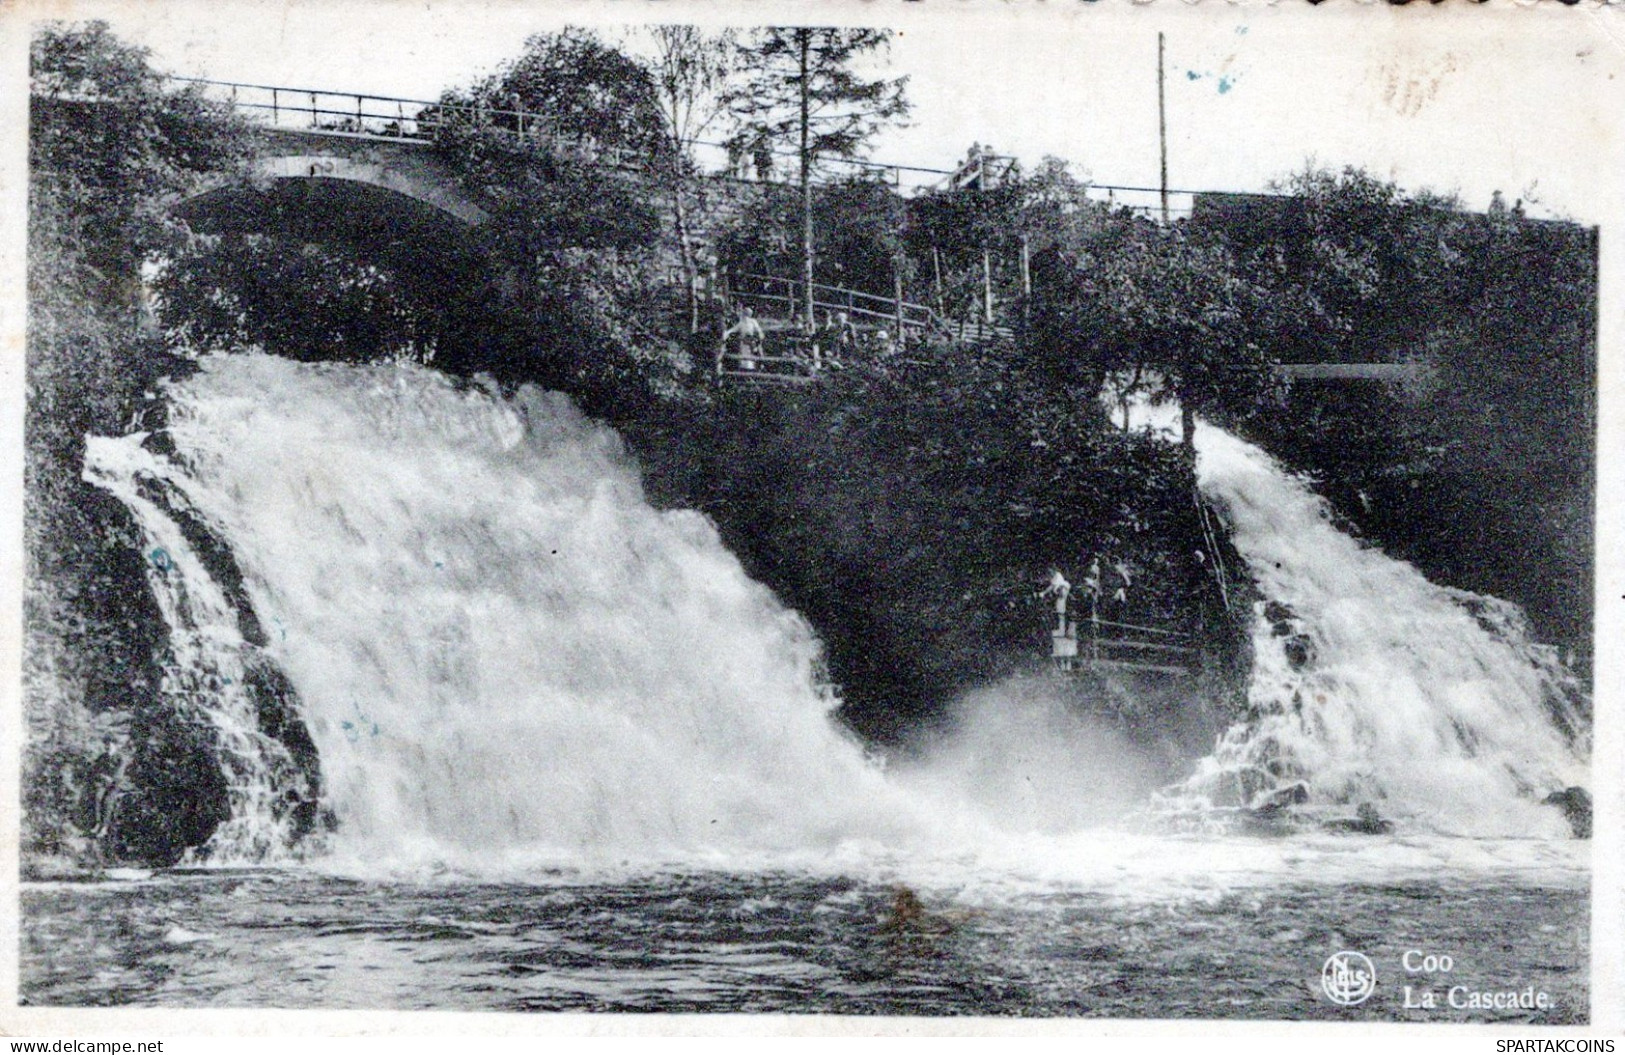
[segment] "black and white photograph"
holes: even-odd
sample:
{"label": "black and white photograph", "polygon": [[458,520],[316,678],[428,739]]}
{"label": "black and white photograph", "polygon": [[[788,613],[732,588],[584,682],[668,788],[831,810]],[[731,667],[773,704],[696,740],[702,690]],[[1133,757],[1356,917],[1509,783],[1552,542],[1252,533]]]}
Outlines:
{"label": "black and white photograph", "polygon": [[5,1033],[56,1038],[110,1010],[279,1012],[489,1012],[541,1030],[562,1014],[659,1017],[678,1033],[725,1014],[861,1033],[934,1021],[1175,1020],[1577,1027],[1620,1026],[1618,662],[1620,583],[1609,577],[1608,391],[1619,304],[1599,295],[1620,210],[1625,20],[1598,5],[723,3],[67,1],[0,10],[15,158],[8,174],[7,437],[21,492],[6,553],[16,915]]}

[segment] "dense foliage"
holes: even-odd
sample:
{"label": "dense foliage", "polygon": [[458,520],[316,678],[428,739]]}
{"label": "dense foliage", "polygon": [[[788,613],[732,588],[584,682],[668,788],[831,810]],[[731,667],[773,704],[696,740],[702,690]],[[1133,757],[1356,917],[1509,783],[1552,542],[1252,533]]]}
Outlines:
{"label": "dense foliage", "polygon": [[25,536],[27,548],[25,711],[26,720],[24,848],[33,855],[129,855],[171,859],[211,830],[223,800],[207,787],[209,768],[196,732],[179,723],[159,698],[158,660],[164,646],[162,620],[145,588],[138,536],[119,502],[82,480],[85,435],[128,432],[148,386],[178,365],[146,323],[138,268],[148,254],[172,248],[184,234],[164,211],[169,200],[209,178],[233,172],[248,150],[239,125],[189,91],[171,91],[147,64],[145,52],[121,43],[100,22],[82,26],[47,25],[33,41],[30,145]]}
{"label": "dense foliage", "polygon": [[811,619],[830,650],[832,673],[844,685],[848,716],[866,735],[903,741],[968,687],[1041,664],[1047,608],[1038,593],[1056,567],[1082,581],[1092,561],[1122,573],[1099,593],[1100,615],[1198,631],[1218,601],[1195,553],[1202,545],[1187,460],[1165,441],[1112,428],[1095,400],[1059,389],[1038,372],[1016,368],[997,350],[943,345],[928,362],[886,358],[859,363],[800,395],[748,387],[729,389],[701,413],[678,409],[630,428],[658,495],[707,510],[750,571]]}
{"label": "dense foliage", "polygon": [[[870,179],[848,179],[816,187],[813,196],[813,241],[817,247],[813,281],[890,299],[895,293],[895,278],[900,265],[909,276],[915,268],[906,258],[900,260],[901,236],[907,225],[907,205],[889,186]],[[769,184],[741,207],[739,218],[724,229],[717,241],[718,258],[730,276],[763,275],[786,279],[797,275],[802,265],[801,200],[793,188]]]}
{"label": "dense foliage", "polygon": [[1359,172],[1310,171],[1288,182],[1289,198],[1217,201],[1193,220],[1230,244],[1237,255],[1278,259],[1325,308],[1319,323],[1277,343],[1281,361],[1412,362],[1419,368],[1413,383],[1295,384],[1246,427],[1280,457],[1314,475],[1341,513],[1389,552],[1415,562],[1437,580],[1516,601],[1531,613],[1539,636],[1588,653],[1591,630],[1591,517],[1595,464],[1596,245],[1593,233],[1572,224],[1530,220],[1497,200],[1487,214],[1466,213],[1432,194],[1412,196]]}
{"label": "dense foliage", "polygon": [[[389,270],[379,267],[348,245],[311,243],[274,234],[230,233],[195,238],[164,262],[153,285],[169,340],[195,349],[263,345],[291,358],[307,361],[358,361],[394,357],[432,361],[445,339],[445,298],[438,311]],[[295,303],[289,293],[294,290],[302,292]]]}

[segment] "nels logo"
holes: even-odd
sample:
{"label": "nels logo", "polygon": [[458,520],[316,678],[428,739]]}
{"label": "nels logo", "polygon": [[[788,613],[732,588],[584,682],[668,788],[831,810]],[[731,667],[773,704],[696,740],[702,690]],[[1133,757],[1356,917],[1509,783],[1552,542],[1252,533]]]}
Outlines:
{"label": "nels logo", "polygon": [[1344,950],[1333,955],[1324,964],[1321,981],[1322,988],[1328,998],[1339,1005],[1352,1006],[1363,1003],[1374,991],[1376,984],[1376,973],[1372,961],[1362,953]]}

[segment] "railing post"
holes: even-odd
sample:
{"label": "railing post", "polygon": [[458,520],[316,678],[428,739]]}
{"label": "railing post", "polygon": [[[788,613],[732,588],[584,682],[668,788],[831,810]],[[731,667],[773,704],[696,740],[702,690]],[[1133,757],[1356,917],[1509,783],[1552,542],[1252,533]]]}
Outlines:
{"label": "railing post", "polygon": [[990,250],[988,246],[984,244],[982,252],[984,299],[984,318],[989,323],[993,322],[994,312],[994,302],[992,284]]}
{"label": "railing post", "polygon": [[719,320],[719,332],[715,363],[716,373],[719,378],[725,375],[725,363],[727,339],[726,335],[728,324],[727,313],[723,312]]}
{"label": "railing post", "polygon": [[271,90],[272,94],[272,112],[273,116],[272,125],[275,126],[279,124],[279,91],[274,86]]}
{"label": "railing post", "polygon": [[901,267],[902,258],[900,253],[893,258],[894,302],[895,323],[899,348],[901,348],[904,334],[904,322],[903,277]]}

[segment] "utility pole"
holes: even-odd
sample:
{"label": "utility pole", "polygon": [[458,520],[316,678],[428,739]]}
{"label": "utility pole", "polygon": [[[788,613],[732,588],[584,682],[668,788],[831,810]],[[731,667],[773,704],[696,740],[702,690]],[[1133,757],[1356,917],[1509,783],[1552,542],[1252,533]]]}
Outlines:
{"label": "utility pole", "polygon": [[1165,91],[1164,52],[1164,33],[1158,32],[1157,95],[1158,99],[1160,159],[1160,194],[1162,222],[1166,225],[1169,221],[1169,204]]}

